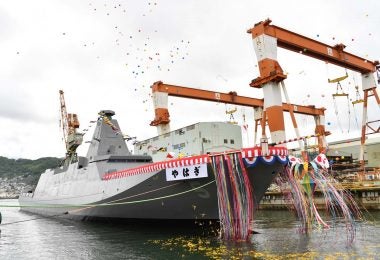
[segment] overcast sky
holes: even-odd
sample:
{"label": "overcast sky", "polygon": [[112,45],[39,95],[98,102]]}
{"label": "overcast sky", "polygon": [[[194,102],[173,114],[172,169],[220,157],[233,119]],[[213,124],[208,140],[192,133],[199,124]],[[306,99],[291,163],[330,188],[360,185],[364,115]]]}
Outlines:
{"label": "overcast sky", "polygon": [[[246,1],[189,0],[185,1],[163,0],[106,1],[50,0],[14,0],[0,1],[0,155],[15,158],[36,158],[48,156],[62,157],[65,151],[59,124],[59,89],[64,90],[68,112],[78,114],[82,129],[88,129],[90,120],[96,120],[98,112],[103,109],[113,109],[124,133],[142,140],[156,135],[156,128],[148,126],[154,115],[149,86],[159,79],[166,83],[224,92],[235,91],[241,95],[262,98],[262,91],[250,88],[249,82],[259,75],[251,37],[246,31],[256,23],[270,17],[276,25],[332,45],[342,42],[347,46],[346,50],[371,60],[380,59],[379,1]],[[344,70],[304,56],[279,49],[278,59],[282,67],[288,74],[286,83],[292,103],[326,106],[327,130],[334,132],[329,140],[357,137],[361,118],[361,108],[355,108],[344,99],[336,100],[339,110],[337,117],[332,96],[336,86],[327,83],[327,79],[344,75]],[[227,121],[225,105],[169,97],[169,108],[173,129],[200,121]],[[253,114],[252,108],[239,108],[233,119],[243,124],[243,113],[249,126],[250,135],[243,131],[246,145],[252,145]],[[355,99],[354,85],[361,84],[360,76],[348,70],[349,78],[342,84],[351,99]],[[298,117],[302,135],[312,134],[314,127],[313,119],[308,117]],[[85,144],[79,151],[82,156],[87,152]],[[288,138],[294,137],[293,130],[288,127]],[[92,136],[91,127],[84,140]],[[377,109],[374,103],[370,103],[371,111]],[[379,111],[370,112],[371,118]]]}

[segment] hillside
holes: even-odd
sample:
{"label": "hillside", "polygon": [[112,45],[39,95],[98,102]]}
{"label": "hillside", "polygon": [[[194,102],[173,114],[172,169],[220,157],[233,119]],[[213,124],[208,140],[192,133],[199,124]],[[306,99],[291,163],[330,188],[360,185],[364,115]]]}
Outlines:
{"label": "hillside", "polygon": [[23,183],[31,185],[36,185],[39,177],[41,173],[47,169],[57,167],[62,159],[52,157],[48,157],[42,158],[36,160],[22,159],[11,159],[4,157],[0,156],[0,179],[5,180],[5,179],[10,180],[14,179],[21,180]]}

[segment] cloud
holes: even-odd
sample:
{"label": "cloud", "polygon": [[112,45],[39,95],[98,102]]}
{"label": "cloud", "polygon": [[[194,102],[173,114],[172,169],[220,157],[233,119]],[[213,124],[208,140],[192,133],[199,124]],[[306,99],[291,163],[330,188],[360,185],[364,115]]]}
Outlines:
{"label": "cloud", "polygon": [[[262,90],[249,87],[249,82],[259,74],[250,35],[245,32],[257,22],[270,17],[274,24],[290,30],[330,44],[345,42],[349,51],[375,59],[379,57],[380,38],[376,27],[380,19],[376,12],[380,4],[375,1],[364,4],[342,1],[318,1],[307,3],[292,0],[284,2],[270,1],[258,5],[251,1],[160,1],[156,2],[136,1],[106,1],[94,0],[90,2],[42,0],[36,2],[18,0],[0,2],[0,35],[2,39],[0,43],[0,122],[7,129],[0,129],[0,142],[11,147],[0,150],[0,155],[36,157],[50,154],[62,154],[61,135],[58,127],[59,109],[59,88],[65,91],[67,110],[78,114],[82,129],[88,127],[88,122],[95,119],[99,110],[114,109],[123,131],[142,140],[156,135],[156,129],[148,126],[154,115],[149,86],[158,79],[166,83],[223,92],[236,91],[241,95],[262,98]],[[344,69],[338,69],[296,53],[279,50],[278,57],[282,68],[289,73],[286,83],[292,103],[309,104],[326,107],[326,121],[331,123],[326,127],[338,138],[355,134],[353,132],[342,135],[335,113],[332,95],[336,88],[327,83],[328,74],[340,74]],[[173,129],[201,121],[227,121],[224,105],[169,97],[169,105]],[[341,129],[347,129],[347,102],[343,101],[339,103]],[[306,136],[314,131],[313,118],[299,119]],[[253,124],[253,111],[247,107],[246,112],[249,124]],[[349,91],[351,96],[355,95],[351,75]],[[49,136],[48,144],[42,141],[42,132]],[[357,107],[355,113],[361,122],[361,108]],[[354,113],[351,106],[351,129],[353,129]],[[370,109],[369,118],[375,118],[377,114]],[[290,126],[289,136],[294,135]],[[291,6],[293,10],[284,12]],[[341,12],[343,5],[346,12]]]}

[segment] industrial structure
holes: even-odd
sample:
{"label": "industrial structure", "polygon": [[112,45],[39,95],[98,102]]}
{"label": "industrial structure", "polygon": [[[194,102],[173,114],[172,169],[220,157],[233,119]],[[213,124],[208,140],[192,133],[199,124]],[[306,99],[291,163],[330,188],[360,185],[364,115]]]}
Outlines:
{"label": "industrial structure", "polygon": [[[331,46],[284,29],[270,24],[272,20],[268,19],[265,21],[259,22],[251,29],[246,31],[252,35],[254,45],[260,72],[260,76],[252,81],[250,86],[263,89],[264,97],[264,110],[268,118],[269,127],[272,137],[276,141],[285,140],[285,130],[282,104],[281,91],[279,84],[285,89],[284,80],[286,77],[277,59],[277,47],[300,53],[313,58],[317,59],[361,73],[362,83],[362,88],[364,92],[360,156],[361,165],[364,169],[364,147],[367,134],[375,133],[379,133],[380,128],[372,126],[380,121],[378,120],[367,122],[367,106],[369,97],[374,96],[379,107],[380,105],[380,100],[376,90],[376,83],[374,73],[377,72],[379,78],[379,62],[366,59],[359,57],[344,51],[345,45],[341,44]],[[316,132],[324,132],[324,118],[320,118],[320,120],[317,124]],[[296,137],[300,138],[298,132]],[[284,96],[287,98],[286,91]],[[295,120],[293,116],[291,120]],[[371,132],[367,131],[369,128]]]}
{"label": "industrial structure", "polygon": [[[325,151],[327,145],[325,136],[329,134],[325,129],[325,123],[324,108],[316,108],[312,106],[303,106],[291,104],[284,81],[287,77],[284,73],[277,59],[277,48],[279,47],[302,54],[361,73],[364,98],[356,100],[355,103],[363,103],[362,130],[361,134],[360,159],[362,167],[364,167],[364,151],[366,135],[380,132],[380,127],[375,126],[380,120],[367,121],[367,112],[368,98],[374,96],[379,107],[380,100],[376,90],[375,71],[380,75],[379,61],[370,61],[344,51],[345,45],[341,44],[331,46],[284,29],[270,24],[270,19],[258,23],[252,28],[247,31],[252,37],[257,58],[260,76],[250,82],[251,87],[263,89],[264,98],[260,99],[238,96],[236,92],[222,93],[211,91],[184,87],[166,84],[159,81],[154,83],[152,87],[155,117],[150,125],[157,126],[159,136],[160,135],[170,132],[168,104],[168,96],[182,97],[251,107],[255,108],[255,141],[259,124],[261,127],[261,143],[268,143],[266,131],[266,125],[268,125],[272,144],[278,146],[285,146],[288,141],[298,141],[303,157],[307,160],[305,144],[301,142],[306,138],[300,135],[294,113],[299,113],[314,116],[316,125],[314,135],[317,139],[319,152]],[[283,111],[289,112],[297,138],[290,140],[286,140],[284,118]],[[328,81],[337,84],[337,89],[344,78],[339,78]],[[285,104],[282,100],[281,90],[284,93]]]}
{"label": "industrial structure", "polygon": [[77,161],[77,155],[76,151],[79,145],[81,145],[83,141],[83,134],[76,131],[80,126],[78,118],[76,114],[67,113],[65,101],[64,96],[64,92],[61,90],[59,90],[60,98],[60,105],[61,117],[60,122],[63,134],[64,141],[66,150],[66,156],[63,164],[67,165]]}
{"label": "industrial structure", "polygon": [[[157,126],[158,132],[159,135],[164,134],[170,131],[170,115],[167,107],[168,101],[168,96],[172,96],[186,98],[208,101],[229,104],[251,107],[255,110],[255,141],[259,123],[264,126],[268,123],[262,118],[266,118],[263,113],[264,99],[260,99],[243,96],[239,96],[236,92],[232,91],[228,93],[223,93],[212,91],[172,85],[158,81],[153,84],[152,89],[152,93],[155,110],[155,119],[151,122],[150,126]],[[324,108],[316,108],[313,106],[307,106],[291,104],[290,102],[282,103],[283,111],[290,112],[291,115],[295,113],[314,116],[316,123],[321,122],[321,118],[324,118]],[[325,136],[329,134],[326,130],[317,124],[316,129],[316,134],[322,137],[320,144],[320,151],[324,150],[327,144],[323,141]],[[262,134],[265,134],[265,127],[262,127]],[[297,129],[296,124],[294,129]],[[293,121],[295,124],[295,119]]]}

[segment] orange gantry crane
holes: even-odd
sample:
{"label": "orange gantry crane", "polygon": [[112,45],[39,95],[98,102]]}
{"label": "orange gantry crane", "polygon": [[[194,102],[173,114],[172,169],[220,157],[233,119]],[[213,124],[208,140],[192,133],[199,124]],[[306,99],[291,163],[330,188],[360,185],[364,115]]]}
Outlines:
{"label": "orange gantry crane", "polygon": [[[265,136],[265,122],[262,118],[266,118],[264,113],[261,112],[264,105],[264,100],[250,97],[240,96],[235,92],[223,93],[200,89],[186,87],[166,84],[160,81],[153,83],[152,90],[153,98],[155,109],[155,119],[149,124],[152,126],[157,126],[159,135],[166,133],[170,131],[170,117],[168,109],[168,96],[172,96],[193,99],[230,104],[238,105],[242,106],[253,107],[256,115],[255,120],[255,134],[257,131],[257,126],[260,121],[262,128],[262,132]],[[323,121],[324,123],[324,108],[316,108],[313,106],[305,106],[286,103],[282,103],[283,110],[292,114],[295,113],[314,116],[317,125],[316,128],[316,135],[322,139],[327,134],[324,130]],[[321,149],[325,148],[325,143],[320,141]],[[294,118],[293,123],[296,129],[298,128]]]}
{"label": "orange gantry crane", "polygon": [[332,46],[323,43],[270,24],[272,20],[268,19],[258,23],[247,31],[252,36],[260,72],[260,76],[252,81],[250,86],[263,89],[264,95],[264,107],[268,116],[268,122],[271,133],[276,139],[285,137],[283,114],[282,113],[281,94],[279,84],[284,85],[284,80],[286,76],[283,71],[277,60],[277,46],[288,50],[293,51],[330,63],[361,73],[362,81],[362,88],[364,93],[361,140],[360,161],[364,168],[364,147],[367,128],[379,133],[380,128],[373,128],[369,124],[380,121],[379,120],[367,122],[367,106],[369,97],[374,96],[379,107],[380,105],[380,100],[376,90],[375,72],[379,73],[380,68],[378,61],[372,61],[357,56],[344,51],[345,45],[339,44]]}
{"label": "orange gantry crane", "polygon": [[[318,109],[312,106],[302,106],[290,104],[284,81],[286,76],[277,60],[277,48],[281,47],[296,52],[361,73],[362,77],[362,87],[364,94],[360,159],[364,167],[364,148],[366,132],[368,127],[375,132],[380,132],[379,128],[370,127],[369,124],[377,121],[366,122],[368,97],[374,96],[380,107],[380,101],[376,91],[375,72],[380,73],[379,61],[370,61],[344,51],[345,45],[341,44],[331,46],[284,29],[270,24],[270,19],[258,23],[252,28],[247,31],[252,37],[259,67],[260,75],[250,83],[250,87],[263,88],[264,99],[257,99],[239,96],[235,92],[221,93],[211,91],[182,87],[156,82],[152,87],[155,110],[155,118],[150,124],[158,127],[158,134],[162,134],[170,131],[169,122],[169,113],[167,107],[168,95],[247,106],[263,109],[260,114],[262,129],[262,138],[265,139],[265,122],[268,122],[272,143],[285,146],[285,126],[283,112],[289,111],[298,141],[300,137],[294,113],[314,115],[316,123],[316,135],[318,139],[319,150],[323,151],[326,146],[324,118],[324,108]],[[286,103],[282,102],[281,88],[284,94]],[[257,118],[255,118],[257,128]]]}

